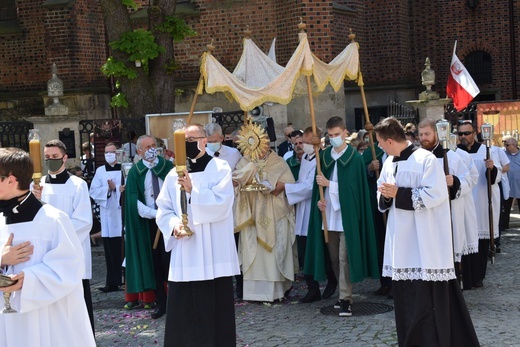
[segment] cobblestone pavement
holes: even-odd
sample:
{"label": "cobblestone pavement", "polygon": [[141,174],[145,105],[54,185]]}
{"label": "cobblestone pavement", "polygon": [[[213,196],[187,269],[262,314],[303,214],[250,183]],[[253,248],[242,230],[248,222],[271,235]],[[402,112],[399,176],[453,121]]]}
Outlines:
{"label": "cobblestone pavement", "polygon": [[[367,314],[362,308],[374,308],[379,310],[392,309],[393,301],[371,294],[378,287],[378,280],[368,280],[354,285],[354,293],[353,316],[341,318],[335,315],[327,315],[320,312],[334,303],[334,297],[309,304],[297,304],[298,299],[305,294],[305,283],[299,275],[287,300],[280,303],[267,304],[236,301],[237,346],[393,346],[397,344],[393,310],[378,314]],[[516,275],[520,269],[520,215],[512,215],[512,227],[502,237],[502,252],[496,256],[495,264],[489,264],[483,288],[463,291],[481,345],[497,347],[506,346],[520,346],[520,277]],[[142,309],[124,310],[124,291],[103,294],[96,289],[104,286],[105,266],[102,247],[93,247],[93,278],[91,283],[94,306],[97,346],[162,346],[164,331],[165,317],[155,320],[149,318],[151,311]]]}

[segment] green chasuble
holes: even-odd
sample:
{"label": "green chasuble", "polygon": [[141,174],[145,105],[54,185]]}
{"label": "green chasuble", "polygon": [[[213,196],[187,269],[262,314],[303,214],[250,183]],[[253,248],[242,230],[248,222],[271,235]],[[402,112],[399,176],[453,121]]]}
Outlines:
{"label": "green chasuble", "polygon": [[[150,239],[150,232],[148,219],[141,218],[138,213],[137,204],[138,200],[146,205],[144,193],[145,188],[144,185],[146,174],[149,169],[145,166],[141,160],[130,169],[126,182],[125,195],[125,209],[124,218],[125,226],[126,284],[126,292],[131,293],[138,293],[155,289],[155,279],[153,267],[152,250],[152,244],[153,240]],[[158,157],[159,161],[157,165],[151,169],[157,176],[163,180],[173,167],[172,161],[168,161],[161,157]]]}
{"label": "green chasuble", "polygon": [[[335,165],[337,165],[338,186],[340,195],[340,206],[347,250],[351,282],[358,282],[366,277],[379,278],[378,259],[376,240],[364,162],[360,154],[349,145],[344,153],[336,162],[331,158],[331,146],[320,153],[321,170],[327,179],[331,177]],[[313,275],[316,280],[321,281],[325,280],[324,251],[325,244],[322,228],[322,215],[317,206],[319,198],[319,191],[316,182],[313,188],[311,208],[304,268],[304,274]]]}
{"label": "green chasuble", "polygon": [[293,175],[295,181],[298,181],[299,174],[300,168],[300,162],[296,159],[295,155],[297,154],[294,154],[294,155],[287,159],[286,161]]}
{"label": "green chasuble", "polygon": [[[373,161],[372,152],[370,148],[364,151],[362,155],[364,162],[365,166],[367,169],[367,178],[372,204],[373,211],[377,211],[377,193],[376,195],[377,187],[377,182],[378,176],[377,178],[376,172],[368,172],[368,165]],[[384,152],[381,148],[378,147],[378,143],[374,142],[375,149],[376,159],[379,160],[380,166],[379,173],[382,168],[383,164],[382,159]]]}

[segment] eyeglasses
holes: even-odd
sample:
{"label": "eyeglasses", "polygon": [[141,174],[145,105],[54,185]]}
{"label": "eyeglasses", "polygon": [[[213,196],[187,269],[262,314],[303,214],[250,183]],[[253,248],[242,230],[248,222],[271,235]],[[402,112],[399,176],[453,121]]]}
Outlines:
{"label": "eyeglasses", "polygon": [[200,136],[198,137],[190,137],[186,138],[186,142],[195,142],[199,140],[200,139],[206,138],[204,136]]}
{"label": "eyeglasses", "polygon": [[513,146],[513,144],[504,143],[504,146],[507,146],[505,147],[509,146]]}
{"label": "eyeglasses", "polygon": [[461,124],[472,124],[472,120],[458,120],[458,123]]}
{"label": "eyeglasses", "polygon": [[2,176],[4,175],[0,176],[1,181],[3,182],[5,178],[8,178],[8,176]]}
{"label": "eyeglasses", "polygon": [[474,133],[472,132],[474,131],[466,131],[464,132],[458,132],[458,136],[460,137],[461,136],[468,136]]}

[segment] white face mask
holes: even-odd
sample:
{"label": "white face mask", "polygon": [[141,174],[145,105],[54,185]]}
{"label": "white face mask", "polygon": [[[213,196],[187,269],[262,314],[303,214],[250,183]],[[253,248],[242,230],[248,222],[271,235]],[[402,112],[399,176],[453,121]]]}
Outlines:
{"label": "white face mask", "polygon": [[221,147],[221,143],[219,142],[210,142],[212,143],[207,143],[206,145],[209,150],[213,152],[217,152]]}
{"label": "white face mask", "polygon": [[341,136],[337,136],[339,137],[330,138],[330,142],[333,147],[336,148],[341,147],[344,143],[345,142],[342,138]]}
{"label": "white face mask", "polygon": [[105,153],[105,159],[107,163],[111,164],[115,162],[116,160],[116,154],[114,153]]}
{"label": "white face mask", "polygon": [[315,147],[311,144],[308,144],[304,143],[303,146],[303,150],[305,154],[309,155],[313,155],[315,153],[314,148]]}

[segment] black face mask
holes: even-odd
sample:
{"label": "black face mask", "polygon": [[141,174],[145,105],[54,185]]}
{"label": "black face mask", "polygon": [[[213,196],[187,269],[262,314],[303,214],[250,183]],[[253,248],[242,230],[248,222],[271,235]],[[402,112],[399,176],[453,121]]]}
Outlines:
{"label": "black face mask", "polygon": [[186,142],[186,156],[191,159],[195,159],[200,153],[201,152],[199,148],[198,147],[198,141],[194,142]]}
{"label": "black face mask", "polygon": [[223,143],[226,146],[231,147],[235,147],[233,140],[224,140]]}

